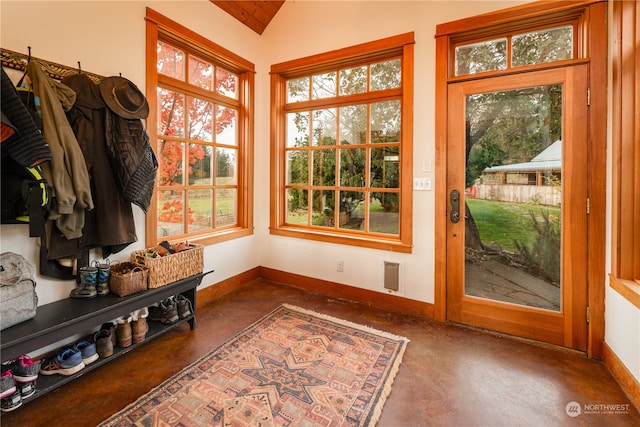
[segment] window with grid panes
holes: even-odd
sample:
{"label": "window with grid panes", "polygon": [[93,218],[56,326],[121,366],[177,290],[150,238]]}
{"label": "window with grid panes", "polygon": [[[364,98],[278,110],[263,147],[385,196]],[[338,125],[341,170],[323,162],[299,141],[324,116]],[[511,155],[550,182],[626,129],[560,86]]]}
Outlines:
{"label": "window with grid panes", "polygon": [[[207,243],[248,234],[251,222],[250,202],[251,132],[251,100],[253,88],[253,66],[211,42],[205,41],[198,45],[186,41],[201,39],[180,32],[177,25],[173,32],[161,31],[156,32],[155,50],[150,57],[155,61],[155,109],[153,135],[159,165],[154,202],[153,226],[147,226],[147,242],[151,245],[163,240],[187,240]],[[164,22],[172,23],[164,17]]]}
{"label": "window with grid panes", "polygon": [[[278,173],[273,177],[276,199],[272,201],[276,208],[272,220],[272,232],[341,243],[409,251],[411,238],[411,118],[412,66],[412,33],[359,46],[355,58],[337,53],[322,65],[310,58],[287,63],[293,71],[277,65],[272,67],[272,93],[280,94],[277,98],[276,161]],[[314,64],[306,69],[305,63]]]}
{"label": "window with grid panes", "polygon": [[640,98],[636,89],[640,83],[640,55],[636,41],[640,38],[640,28],[634,18],[640,15],[640,5],[633,2],[614,2],[612,9],[613,36],[619,41],[614,45],[613,58],[613,91],[612,112],[613,120],[612,141],[613,169],[612,190],[612,229],[613,243],[611,253],[611,285],[618,293],[640,309],[640,146]]}

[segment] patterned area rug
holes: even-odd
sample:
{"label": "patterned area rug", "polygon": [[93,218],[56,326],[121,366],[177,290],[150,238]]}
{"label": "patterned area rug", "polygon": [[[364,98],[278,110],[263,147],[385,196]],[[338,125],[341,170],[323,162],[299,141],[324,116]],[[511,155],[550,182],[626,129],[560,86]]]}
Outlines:
{"label": "patterned area rug", "polygon": [[100,426],[235,426],[374,426],[377,422],[408,343],[408,339],[293,306],[282,305],[237,335],[104,422]]}

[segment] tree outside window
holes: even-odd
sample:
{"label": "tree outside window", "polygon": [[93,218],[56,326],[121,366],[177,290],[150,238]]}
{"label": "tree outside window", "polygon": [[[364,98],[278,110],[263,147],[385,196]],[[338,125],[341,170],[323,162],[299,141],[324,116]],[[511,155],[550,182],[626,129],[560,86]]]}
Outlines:
{"label": "tree outside window", "polygon": [[286,70],[280,70],[274,81],[282,92],[281,106],[282,116],[277,122],[284,123],[278,142],[282,156],[276,159],[282,174],[281,191],[273,202],[278,205],[279,218],[272,220],[272,232],[298,230],[314,234],[316,240],[324,234],[341,238],[346,243],[353,239],[372,241],[401,242],[410,240],[410,236],[402,235],[403,225],[410,221],[411,189],[411,163],[411,133],[404,124],[406,103],[404,96],[412,85],[412,81],[403,81],[402,76],[412,64],[412,58],[404,55],[403,47],[397,47],[395,52],[385,51],[384,55],[374,52],[367,61],[360,57],[352,63],[343,58],[340,66],[325,65],[290,75]]}
{"label": "tree outside window", "polygon": [[[206,41],[175,23],[149,10],[148,24],[157,31],[148,32],[148,36],[155,36],[155,50],[147,55],[156,64],[155,73],[149,80],[155,83],[154,93],[155,114],[150,121],[155,130],[151,132],[159,163],[154,210],[147,228],[147,243],[152,246],[163,240],[188,240],[208,243],[251,234],[251,187],[250,178],[252,165],[251,146],[252,128],[253,64],[247,62],[211,42]],[[189,40],[202,40],[198,46]]]}

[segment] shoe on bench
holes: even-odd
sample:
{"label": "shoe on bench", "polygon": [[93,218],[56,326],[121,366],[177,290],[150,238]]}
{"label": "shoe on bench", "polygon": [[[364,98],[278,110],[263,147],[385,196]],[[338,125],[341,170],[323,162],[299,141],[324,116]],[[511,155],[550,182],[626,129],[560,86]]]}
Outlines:
{"label": "shoe on bench", "polygon": [[0,398],[4,399],[5,397],[9,397],[18,390],[16,388],[15,379],[10,371],[2,372],[0,380],[0,389],[1,391]]}
{"label": "shoe on bench", "polygon": [[16,409],[22,405],[22,399],[20,391],[16,390],[15,392],[10,395],[6,397],[1,399],[0,408],[1,412],[8,412]]}
{"label": "shoe on bench", "polygon": [[180,294],[175,297],[177,304],[177,308],[180,319],[184,319],[192,315],[193,311],[191,301],[183,295]]}
{"label": "shoe on bench", "polygon": [[26,383],[34,381],[38,378],[38,374],[40,367],[40,361],[33,361],[28,355],[24,355],[12,360],[2,363],[2,371],[4,372],[10,370],[16,382],[21,383]]}
{"label": "shoe on bench", "polygon": [[5,371],[1,373],[0,382],[0,396],[1,400],[0,409],[3,412],[11,411],[21,406],[22,402],[21,394],[17,387],[11,371]]}
{"label": "shoe on bench", "polygon": [[168,298],[158,303],[158,306],[153,306],[149,307],[149,314],[148,319],[154,321],[158,321],[165,324],[173,324],[179,320],[177,305],[172,299]]}
{"label": "shoe on bench", "polygon": [[95,343],[90,343],[87,341],[79,341],[71,348],[81,353],[82,360],[85,366],[90,364],[99,359],[99,355],[97,352],[96,345]]}
{"label": "shoe on bench", "polygon": [[65,348],[60,350],[57,355],[47,357],[41,362],[40,374],[45,375],[51,375],[58,374],[66,376],[72,375],[85,367],[82,359],[82,355],[80,351],[74,350],[71,348]]}
{"label": "shoe on bench", "polygon": [[100,358],[104,358],[108,357],[112,355],[114,350],[114,346],[112,338],[112,333],[115,337],[115,328],[111,329],[102,329],[94,335],[94,341],[96,345],[96,350]]}

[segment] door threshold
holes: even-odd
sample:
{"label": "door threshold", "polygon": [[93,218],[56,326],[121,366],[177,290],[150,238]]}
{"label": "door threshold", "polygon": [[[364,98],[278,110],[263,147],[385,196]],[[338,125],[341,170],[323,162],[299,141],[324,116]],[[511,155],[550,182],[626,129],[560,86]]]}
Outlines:
{"label": "door threshold", "polygon": [[448,320],[444,322],[449,325],[458,327],[494,336],[498,338],[502,338],[531,345],[537,347],[566,353],[581,356],[588,357],[587,351],[583,351],[545,342],[512,335],[484,328],[477,327]]}

